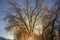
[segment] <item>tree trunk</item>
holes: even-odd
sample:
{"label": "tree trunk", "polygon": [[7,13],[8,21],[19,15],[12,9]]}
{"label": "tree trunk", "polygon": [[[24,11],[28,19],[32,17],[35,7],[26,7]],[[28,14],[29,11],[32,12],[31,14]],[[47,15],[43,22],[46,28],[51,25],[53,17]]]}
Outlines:
{"label": "tree trunk", "polygon": [[41,36],[34,35],[22,34],[20,40],[41,40],[40,37]]}

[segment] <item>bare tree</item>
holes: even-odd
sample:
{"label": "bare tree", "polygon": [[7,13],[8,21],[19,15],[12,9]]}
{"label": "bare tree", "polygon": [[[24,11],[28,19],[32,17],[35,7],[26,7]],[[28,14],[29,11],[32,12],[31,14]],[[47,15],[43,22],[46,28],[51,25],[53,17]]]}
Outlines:
{"label": "bare tree", "polygon": [[[5,18],[8,18],[8,22],[11,23],[7,26],[9,27],[6,27],[7,31],[11,31],[15,33],[14,34],[15,40],[53,40],[54,36],[53,34],[55,26],[55,23],[57,19],[58,15],[59,14],[57,14],[60,9],[55,10],[53,11],[54,10],[49,10],[47,6],[45,4],[43,0],[33,0],[33,2],[32,4],[32,0],[20,0],[16,1],[12,0],[14,1],[9,0],[10,8],[9,7],[9,12],[7,12],[8,14],[9,15]],[[19,1],[23,1],[23,3],[17,2]],[[22,5],[19,5],[20,4]]]}
{"label": "bare tree", "polygon": [[[42,22],[41,22],[43,17],[44,12],[46,12],[47,9],[47,7],[44,9],[43,4],[44,4],[43,0],[33,0],[34,2],[33,3],[31,2],[32,0],[22,0],[24,4],[21,3],[22,5],[19,5],[20,3],[18,1],[11,1],[11,0],[9,0],[9,3],[11,7],[9,8],[9,12],[7,12],[8,13],[8,16],[6,18],[8,18],[8,21],[10,23],[8,26],[8,27],[6,27],[7,31],[13,31],[14,32],[15,40],[40,40],[40,36],[42,33],[43,29],[42,29],[43,28],[43,26],[39,26],[42,25]],[[38,34],[34,32],[38,32]],[[31,3],[34,5],[32,6]],[[42,38],[43,38],[43,35],[42,35]],[[39,27],[37,28],[38,25]],[[33,35],[34,37],[32,37]],[[32,38],[30,38],[31,36]],[[35,39],[33,39],[33,38],[35,38]],[[20,1],[22,1],[20,0]],[[40,28],[38,29],[38,28]],[[38,35],[38,34],[40,34]],[[39,38],[37,39],[37,38]],[[18,3],[19,3],[19,4]],[[35,37],[36,37],[36,38]],[[29,39],[28,38],[29,38]],[[44,39],[43,40],[44,40]]]}

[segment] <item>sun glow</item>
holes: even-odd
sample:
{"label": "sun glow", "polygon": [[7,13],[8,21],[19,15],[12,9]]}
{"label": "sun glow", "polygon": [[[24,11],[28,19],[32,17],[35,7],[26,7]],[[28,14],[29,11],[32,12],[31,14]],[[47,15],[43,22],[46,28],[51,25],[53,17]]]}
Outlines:
{"label": "sun glow", "polygon": [[6,35],[7,36],[4,38],[9,39],[13,40],[14,39],[13,35]]}
{"label": "sun glow", "polygon": [[43,28],[42,19],[41,19],[35,23],[38,25],[35,25],[34,33],[38,35],[42,34],[43,30]]}
{"label": "sun glow", "polygon": [[38,24],[40,25],[37,25],[34,31],[34,33],[38,35],[42,34],[43,29],[43,25],[42,24]]}

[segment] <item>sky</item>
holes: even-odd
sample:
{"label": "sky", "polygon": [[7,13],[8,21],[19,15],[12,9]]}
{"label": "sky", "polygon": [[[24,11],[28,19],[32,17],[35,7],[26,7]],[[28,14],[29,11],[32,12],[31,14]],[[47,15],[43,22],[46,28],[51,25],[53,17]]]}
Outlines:
{"label": "sky", "polygon": [[5,18],[6,13],[2,12],[8,10],[8,4],[7,0],[0,0],[0,37],[9,38],[13,39],[12,38],[12,33],[6,31],[5,28],[8,23],[8,22],[3,20],[4,16]]}
{"label": "sky", "polygon": [[[7,32],[5,29],[5,28],[8,24],[8,22],[2,19],[6,16],[5,15],[7,14],[2,11],[7,11],[9,7],[8,2],[7,0],[0,0],[0,37],[12,38],[13,37],[11,32]],[[52,6],[53,5],[53,1],[51,0],[46,0],[46,4],[49,6]]]}

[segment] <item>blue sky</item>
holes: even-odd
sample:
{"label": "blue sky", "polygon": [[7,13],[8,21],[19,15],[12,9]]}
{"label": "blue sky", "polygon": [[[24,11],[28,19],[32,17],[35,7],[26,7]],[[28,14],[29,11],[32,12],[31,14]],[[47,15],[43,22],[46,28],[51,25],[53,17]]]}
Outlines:
{"label": "blue sky", "polygon": [[[0,36],[3,37],[8,36],[6,35],[12,36],[11,33],[7,33],[5,29],[4,31],[4,29],[8,23],[6,22],[8,21],[4,21],[3,18],[5,17],[6,13],[1,12],[3,11],[7,11],[9,6],[7,0],[0,0]],[[46,4],[50,6],[52,6],[53,5],[53,1],[51,0],[46,0]]]}
{"label": "blue sky", "polygon": [[0,37],[7,37],[9,36],[7,35],[12,36],[10,32],[8,34],[5,29],[5,28],[8,23],[6,23],[8,22],[3,20],[3,19],[5,16],[7,14],[2,12],[8,10],[8,4],[7,0],[0,0]]}

